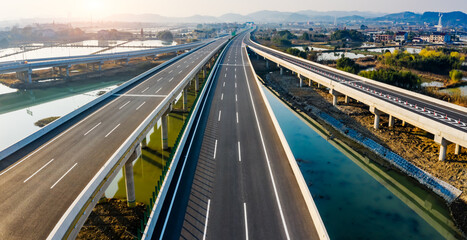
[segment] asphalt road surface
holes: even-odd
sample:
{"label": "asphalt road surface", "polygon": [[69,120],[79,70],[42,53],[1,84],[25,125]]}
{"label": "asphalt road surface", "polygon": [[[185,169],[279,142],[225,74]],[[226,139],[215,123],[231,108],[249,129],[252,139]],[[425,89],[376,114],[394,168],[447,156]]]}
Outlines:
{"label": "asphalt road surface", "polygon": [[227,39],[220,39],[190,54],[166,67],[162,70],[113,96],[101,104],[84,113],[16,153],[0,162],[0,239],[45,239],[71,204],[84,188],[113,154],[145,119],[200,61]]}
{"label": "asphalt road surface", "polygon": [[[209,107],[205,111],[207,121],[198,136],[200,149],[195,149],[188,160],[194,173],[186,173],[166,223],[162,239],[318,239],[313,222],[278,136],[261,95],[254,76],[248,63],[245,46],[241,45],[246,34],[240,34],[229,47],[225,57],[221,62],[221,68],[214,80],[215,91],[211,94]],[[157,239],[161,236],[156,236],[152,239]]]}

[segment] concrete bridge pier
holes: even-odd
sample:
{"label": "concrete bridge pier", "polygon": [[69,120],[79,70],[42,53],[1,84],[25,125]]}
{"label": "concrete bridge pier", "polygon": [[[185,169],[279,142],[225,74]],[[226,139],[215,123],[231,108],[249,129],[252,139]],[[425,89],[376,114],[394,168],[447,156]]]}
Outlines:
{"label": "concrete bridge pier", "polygon": [[187,98],[188,100],[187,92],[187,88],[186,86],[183,90],[182,96],[183,98],[183,110],[186,111],[187,109]]}
{"label": "concrete bridge pier", "polygon": [[168,116],[171,107],[169,107],[165,113],[161,115],[161,128],[162,144],[162,148],[163,150],[167,150],[168,148]]}
{"label": "concrete bridge pier", "polygon": [[461,148],[462,147],[458,144],[456,144],[455,147],[455,153],[456,155],[460,154]]}
{"label": "concrete bridge pier", "polygon": [[317,87],[318,89],[321,88],[321,84],[319,83],[317,83]]}
{"label": "concrete bridge pier", "polygon": [[[333,106],[337,106],[338,104],[337,98],[339,94],[338,92],[333,89],[330,89],[329,92],[333,97]],[[320,86],[319,84],[318,86]]]}
{"label": "concrete bridge pier", "polygon": [[265,62],[266,60],[266,68],[269,69],[269,62],[266,58]]}
{"label": "concrete bridge pier", "polygon": [[390,115],[389,116],[389,122],[388,126],[390,127],[394,127],[394,123],[395,121],[394,116]]}
{"label": "concrete bridge pier", "polygon": [[349,102],[349,98],[346,94],[345,96],[345,104],[348,104]]}
{"label": "concrete bridge pier", "polygon": [[195,82],[195,92],[197,93],[199,90],[199,78],[197,77],[196,76],[194,80]]}
{"label": "concrete bridge pier", "polygon": [[132,207],[136,206],[135,187],[134,182],[133,165],[133,161],[137,159],[141,156],[141,146],[139,143],[130,157],[127,161],[124,166],[125,181],[126,187],[126,191],[127,201],[128,207]]}
{"label": "concrete bridge pier", "polygon": [[308,86],[311,87],[312,86],[312,82],[311,79],[308,79]]}
{"label": "concrete bridge pier", "polygon": [[129,63],[129,58],[126,58],[126,64],[128,67]]}
{"label": "concrete bridge pier", "polygon": [[105,63],[101,61],[101,62],[98,63],[99,67],[98,66],[99,71],[102,71],[102,65]]}
{"label": "concrete bridge pier", "polygon": [[141,144],[141,148],[147,148],[147,140],[148,142],[147,138],[147,134],[142,141]]}
{"label": "concrete bridge pier", "polygon": [[203,75],[204,80],[206,77],[207,72],[206,67],[203,67],[202,69]]}
{"label": "concrete bridge pier", "polygon": [[439,135],[435,135],[435,137],[434,141],[439,144],[440,144],[440,150],[439,157],[439,161],[444,161],[446,158],[447,144],[447,140]]}
{"label": "concrete bridge pier", "polygon": [[24,82],[32,83],[32,69],[27,69],[29,70],[18,72],[16,72],[16,75],[18,79]]}
{"label": "concrete bridge pier", "polygon": [[370,112],[371,112],[375,115],[374,124],[374,129],[377,130],[379,129],[380,117],[381,111],[379,111],[376,107],[372,106],[370,106]]}
{"label": "concrete bridge pier", "polygon": [[280,67],[280,75],[283,75],[284,71],[283,67]]}
{"label": "concrete bridge pier", "polygon": [[303,84],[303,76],[299,74],[298,73],[299,83],[299,87],[302,88]]}
{"label": "concrete bridge pier", "polygon": [[70,72],[69,69],[70,71],[71,65],[67,65],[66,68],[66,77],[69,78],[70,77],[70,73],[69,75]]}

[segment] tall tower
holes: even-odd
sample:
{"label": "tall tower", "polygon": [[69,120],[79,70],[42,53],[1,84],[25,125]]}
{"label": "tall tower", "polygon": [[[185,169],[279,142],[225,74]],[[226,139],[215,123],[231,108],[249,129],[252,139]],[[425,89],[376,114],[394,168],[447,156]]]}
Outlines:
{"label": "tall tower", "polygon": [[334,26],[337,26],[337,16],[335,16],[334,22]]}
{"label": "tall tower", "polygon": [[441,32],[443,27],[442,24],[442,17],[443,15],[440,11],[439,16],[439,18],[438,25],[435,26],[438,32]]}

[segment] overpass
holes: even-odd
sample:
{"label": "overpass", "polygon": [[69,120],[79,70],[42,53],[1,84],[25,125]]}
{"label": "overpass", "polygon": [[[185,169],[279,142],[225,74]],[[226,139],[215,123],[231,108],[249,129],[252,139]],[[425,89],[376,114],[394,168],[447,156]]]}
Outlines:
{"label": "overpass", "polygon": [[344,94],[346,103],[352,98],[369,106],[369,110],[375,115],[374,122],[374,128],[379,129],[381,114],[385,113],[389,115],[389,127],[394,126],[394,119],[397,118],[424,130],[434,135],[434,141],[440,145],[439,160],[445,160],[446,156],[447,143],[456,143],[455,154],[459,154],[461,147],[467,147],[467,108],[463,107],[407,90],[372,80],[287,54],[258,44],[248,39],[247,42],[249,48],[258,55],[264,57],[269,65],[269,61],[273,62],[279,66],[282,75],[284,67],[297,74],[300,80],[299,86],[302,87],[306,77],[309,81],[308,83],[311,87],[311,80],[328,88],[329,93],[333,95],[333,105],[337,105],[337,97]]}
{"label": "overpass", "polygon": [[[199,72],[205,72],[205,65],[210,65],[214,56],[222,49],[228,39],[223,38],[202,45],[138,76],[92,102],[52,123],[15,145],[0,153],[0,202],[0,211],[3,215],[0,219],[0,239],[47,239],[74,238],[111,181],[121,168],[125,168],[127,194],[128,202],[132,203],[135,199],[132,171],[132,161],[139,156],[147,134],[160,118],[162,125],[162,144],[167,149],[167,115],[178,95],[182,94],[186,104],[186,87],[193,81],[197,87]],[[184,49],[186,47],[172,48],[172,51]]]}
{"label": "overpass", "polygon": [[60,70],[65,68],[66,76],[69,77],[69,70],[72,65],[80,64],[93,63],[97,64],[100,72],[102,64],[106,61],[117,60],[124,60],[127,62],[132,58],[152,56],[156,56],[159,54],[182,51],[195,48],[206,43],[207,42],[194,42],[196,43],[191,43],[167,47],[162,47],[150,49],[116,53],[89,55],[84,55],[65,57],[42,58],[38,59],[32,59],[24,61],[16,61],[0,62],[0,73],[7,73],[16,72],[18,78],[22,81],[32,83],[32,73],[34,69],[38,69],[58,67]]}
{"label": "overpass", "polygon": [[242,33],[227,46],[220,58],[218,67],[213,77],[199,123],[193,133],[190,146],[181,155],[185,160],[184,166],[185,170],[169,188],[172,194],[162,205],[158,216],[154,217],[154,229],[146,229],[144,239],[239,239],[329,239],[328,235],[295,159],[282,133],[251,65],[243,42],[248,33]]}

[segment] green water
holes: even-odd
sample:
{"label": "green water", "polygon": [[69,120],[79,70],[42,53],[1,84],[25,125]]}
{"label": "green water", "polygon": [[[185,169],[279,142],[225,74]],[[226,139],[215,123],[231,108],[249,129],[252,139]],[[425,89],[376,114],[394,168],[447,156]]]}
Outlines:
{"label": "green water", "polygon": [[[148,204],[157,183],[162,173],[162,168],[166,163],[171,151],[187,117],[189,113],[182,113],[170,112],[168,119],[169,136],[168,140],[169,150],[162,150],[161,132],[160,123],[155,125],[152,132],[150,132],[146,138],[147,144],[147,148],[143,148],[141,156],[133,163],[134,179],[135,183],[136,201]],[[121,169],[117,176],[106,190],[105,195],[108,198],[115,198],[126,199],[126,191],[125,180]],[[188,111],[190,110],[196,97],[193,85],[188,88]],[[182,109],[183,100],[180,98],[173,107],[173,109]]]}
{"label": "green water", "polygon": [[319,126],[311,124],[292,111],[270,92],[266,90],[266,94],[291,149],[298,162],[303,175],[307,183],[331,239],[457,239],[459,235],[451,219],[448,209],[440,198],[420,186],[407,177],[397,172],[385,169],[367,159],[356,154],[337,141],[328,141],[322,133],[318,133]]}

